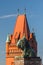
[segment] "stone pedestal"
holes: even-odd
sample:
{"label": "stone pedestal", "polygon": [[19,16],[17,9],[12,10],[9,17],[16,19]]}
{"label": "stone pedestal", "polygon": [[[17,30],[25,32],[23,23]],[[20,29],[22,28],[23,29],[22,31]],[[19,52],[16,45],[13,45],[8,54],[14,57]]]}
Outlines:
{"label": "stone pedestal", "polygon": [[14,64],[15,65],[41,65],[41,61],[40,57],[34,57],[36,58],[30,57],[28,58],[19,58],[15,59]]}

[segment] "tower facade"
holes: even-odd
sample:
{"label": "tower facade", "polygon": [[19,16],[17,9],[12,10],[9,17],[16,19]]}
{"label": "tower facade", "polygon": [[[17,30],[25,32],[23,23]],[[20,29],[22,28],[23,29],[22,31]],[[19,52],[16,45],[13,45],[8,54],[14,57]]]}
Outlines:
{"label": "tower facade", "polygon": [[6,65],[14,65],[14,61],[17,56],[22,56],[22,52],[24,52],[19,48],[18,48],[16,44],[18,40],[22,38],[24,35],[26,38],[30,43],[31,48],[33,48],[36,54],[37,57],[37,43],[35,38],[35,34],[30,32],[30,30],[28,24],[27,19],[25,14],[22,15],[18,15],[16,21],[14,28],[13,34],[7,36],[6,45]]}

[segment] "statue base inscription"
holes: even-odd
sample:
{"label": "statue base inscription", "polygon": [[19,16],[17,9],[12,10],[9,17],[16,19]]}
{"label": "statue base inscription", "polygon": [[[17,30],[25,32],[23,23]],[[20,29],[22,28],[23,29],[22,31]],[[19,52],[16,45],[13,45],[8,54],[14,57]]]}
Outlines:
{"label": "statue base inscription", "polygon": [[15,59],[14,64],[15,65],[41,65],[41,61],[40,57],[31,57],[27,58],[21,58]]}

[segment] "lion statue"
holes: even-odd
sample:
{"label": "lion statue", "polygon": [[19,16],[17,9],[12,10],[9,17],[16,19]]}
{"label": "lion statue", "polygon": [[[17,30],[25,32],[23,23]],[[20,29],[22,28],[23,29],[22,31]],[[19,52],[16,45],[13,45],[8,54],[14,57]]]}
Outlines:
{"label": "lion statue", "polygon": [[26,38],[25,36],[17,42],[17,44],[18,48],[22,48],[21,49],[24,53],[23,57],[25,58],[32,57],[36,57],[35,51],[30,47],[30,43],[29,42]]}

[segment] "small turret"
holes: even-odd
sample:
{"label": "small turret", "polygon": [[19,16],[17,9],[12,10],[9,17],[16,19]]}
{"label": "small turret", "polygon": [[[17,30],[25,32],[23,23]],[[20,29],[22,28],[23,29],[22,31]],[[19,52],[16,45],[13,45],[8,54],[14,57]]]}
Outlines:
{"label": "small turret", "polygon": [[9,47],[10,41],[10,37],[11,36],[7,35],[6,46],[6,55],[8,55],[9,51]]}
{"label": "small turret", "polygon": [[8,42],[9,44],[10,40],[10,35],[9,34],[7,35],[6,44]]}

